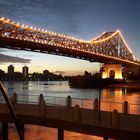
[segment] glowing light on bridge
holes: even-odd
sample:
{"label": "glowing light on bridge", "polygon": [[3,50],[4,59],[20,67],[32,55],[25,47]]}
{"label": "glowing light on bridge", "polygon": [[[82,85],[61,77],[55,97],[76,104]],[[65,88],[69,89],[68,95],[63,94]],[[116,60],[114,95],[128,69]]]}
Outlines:
{"label": "glowing light on bridge", "polygon": [[106,33],[104,31],[102,34],[96,37],[89,41],[92,42],[93,42],[93,41],[98,39],[103,35]]}

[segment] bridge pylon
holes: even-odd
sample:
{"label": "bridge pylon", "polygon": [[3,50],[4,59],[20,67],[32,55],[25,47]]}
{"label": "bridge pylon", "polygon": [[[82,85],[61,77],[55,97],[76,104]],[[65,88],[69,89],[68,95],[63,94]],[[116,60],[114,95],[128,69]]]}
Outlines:
{"label": "bridge pylon", "polygon": [[102,77],[103,79],[108,78],[119,79],[123,79],[122,72],[122,65],[120,64],[104,64],[103,67]]}

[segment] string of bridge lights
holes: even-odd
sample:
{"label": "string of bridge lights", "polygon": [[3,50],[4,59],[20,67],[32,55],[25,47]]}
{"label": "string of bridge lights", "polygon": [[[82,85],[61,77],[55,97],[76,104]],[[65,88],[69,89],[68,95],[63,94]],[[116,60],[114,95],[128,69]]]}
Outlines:
{"label": "string of bridge lights", "polygon": [[3,17],[1,17],[0,20],[1,21],[12,25],[18,27],[25,29],[39,32],[51,35],[55,36],[59,36],[60,37],[69,39],[81,42],[85,43],[89,43],[89,41],[84,41],[86,40],[79,39],[69,36],[66,35],[53,32],[51,32],[47,30],[42,29],[34,27],[30,27],[26,25],[14,22],[15,21],[10,21],[10,19],[7,19]]}
{"label": "string of bridge lights", "polygon": [[106,33],[104,31],[103,33],[89,41],[92,42],[93,42],[98,39]]}
{"label": "string of bridge lights", "polygon": [[[51,32],[47,30],[42,29],[34,27],[30,27],[23,24],[17,23],[13,21],[9,21],[11,20],[4,17],[1,17],[0,20],[1,21],[5,23],[10,24],[16,27],[19,27],[24,29],[33,31],[42,33],[47,34],[54,36],[59,36],[57,37],[65,38],[76,41],[81,43],[94,44],[101,43],[106,41],[112,38],[116,35],[119,34],[126,47],[129,51],[132,55],[133,54],[132,52],[128,45],[127,44],[120,31],[118,30],[117,30],[107,37],[105,38],[101,38],[101,39],[99,38],[105,34],[105,32],[102,33],[102,34],[95,38],[89,41],[84,41],[86,40],[79,39],[69,36],[66,35],[53,32]],[[135,59],[134,55],[133,55],[134,59]]]}

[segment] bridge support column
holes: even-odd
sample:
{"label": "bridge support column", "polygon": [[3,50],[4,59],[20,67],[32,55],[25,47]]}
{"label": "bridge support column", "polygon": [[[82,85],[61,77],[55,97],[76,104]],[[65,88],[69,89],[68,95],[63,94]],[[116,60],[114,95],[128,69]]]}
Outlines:
{"label": "bridge support column", "polygon": [[58,140],[64,140],[64,130],[60,128],[58,128]]}
{"label": "bridge support column", "polygon": [[2,140],[8,140],[8,123],[4,122],[2,122]]}
{"label": "bridge support column", "polygon": [[123,78],[122,75],[122,65],[120,64],[104,64],[103,68],[104,70],[102,74],[102,78],[104,79],[107,78],[111,78],[111,77],[115,79],[122,79]]}

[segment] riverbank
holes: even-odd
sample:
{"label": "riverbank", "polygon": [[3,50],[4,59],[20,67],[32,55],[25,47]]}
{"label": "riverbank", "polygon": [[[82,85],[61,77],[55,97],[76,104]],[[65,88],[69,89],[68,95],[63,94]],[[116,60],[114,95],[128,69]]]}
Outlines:
{"label": "riverbank", "polygon": [[130,80],[132,81],[128,80],[130,81],[125,80],[111,79],[107,78],[109,79],[104,79],[92,77],[80,76],[76,76],[78,77],[72,77],[69,81],[69,83],[70,87],[77,88],[127,88],[140,89],[140,80]]}

